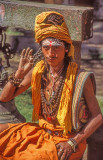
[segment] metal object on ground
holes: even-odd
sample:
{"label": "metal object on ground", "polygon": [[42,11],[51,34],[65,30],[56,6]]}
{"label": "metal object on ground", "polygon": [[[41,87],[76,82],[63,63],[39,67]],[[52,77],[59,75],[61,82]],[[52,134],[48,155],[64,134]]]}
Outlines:
{"label": "metal object on ground", "polygon": [[7,67],[10,67],[9,59],[13,58],[15,54],[15,52],[12,52],[11,47],[12,46],[8,43],[6,43],[6,35],[5,30],[8,28],[4,27],[0,27],[0,49],[3,53],[7,63]]}

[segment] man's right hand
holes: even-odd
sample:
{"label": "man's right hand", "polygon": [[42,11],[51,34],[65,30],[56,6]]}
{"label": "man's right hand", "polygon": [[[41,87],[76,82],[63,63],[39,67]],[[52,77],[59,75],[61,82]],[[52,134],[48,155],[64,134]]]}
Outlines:
{"label": "man's right hand", "polygon": [[15,77],[20,78],[22,78],[30,71],[33,66],[33,58],[32,54],[33,50],[29,48],[25,49],[23,49],[21,53],[21,56],[18,69],[15,75]]}

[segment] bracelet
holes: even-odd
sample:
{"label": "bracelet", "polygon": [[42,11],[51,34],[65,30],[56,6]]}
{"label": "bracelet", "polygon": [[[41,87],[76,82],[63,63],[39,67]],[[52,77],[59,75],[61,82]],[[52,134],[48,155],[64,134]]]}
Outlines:
{"label": "bracelet", "polygon": [[15,73],[14,72],[9,75],[8,80],[12,85],[17,87],[18,86],[19,86],[23,79],[15,78]]}
{"label": "bracelet", "polygon": [[67,140],[67,142],[72,148],[75,154],[77,146],[77,142],[72,138],[70,138],[68,142]]}

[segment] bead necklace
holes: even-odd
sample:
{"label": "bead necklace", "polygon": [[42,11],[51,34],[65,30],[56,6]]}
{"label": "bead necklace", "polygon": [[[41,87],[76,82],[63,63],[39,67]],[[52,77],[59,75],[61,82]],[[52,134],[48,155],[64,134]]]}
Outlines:
{"label": "bead necklace", "polygon": [[47,116],[50,117],[52,117],[53,118],[55,114],[56,110],[57,112],[59,101],[61,96],[62,90],[64,83],[64,79],[62,79],[60,83],[59,81],[59,84],[55,93],[52,98],[51,98],[49,102],[47,101],[44,93],[43,89],[41,89],[41,94],[42,106],[45,111]]}
{"label": "bead necklace", "polygon": [[59,79],[64,67],[64,65],[63,65],[60,70],[55,74],[57,75],[53,75],[53,74],[51,70],[51,69],[50,67],[49,78],[51,80],[52,84],[52,89],[51,94],[48,89],[49,99],[54,95],[55,91],[55,85],[56,83]]}
{"label": "bead necklace", "polygon": [[54,105],[56,101],[58,94],[59,91],[62,85],[63,80],[63,76],[60,76],[59,79],[60,81],[56,90],[53,95],[49,100],[48,102],[47,100],[44,93],[44,86],[42,77],[41,79],[41,94],[43,98],[43,102],[47,103],[45,104],[49,106],[52,105]]}
{"label": "bead necklace", "polygon": [[60,80],[56,90],[54,94],[49,100],[48,102],[47,100],[44,93],[44,89],[43,76],[41,79],[41,98],[42,104],[43,114],[44,112],[47,116],[47,119],[50,120],[56,117],[56,112],[57,112],[61,95],[64,84],[66,72],[66,68],[63,73],[63,70],[62,73],[59,77],[59,81]]}
{"label": "bead necklace", "polygon": [[50,72],[51,76],[55,79],[62,73],[64,66],[65,65],[63,65],[60,70],[55,74],[57,75],[54,75],[51,69],[50,67]]}

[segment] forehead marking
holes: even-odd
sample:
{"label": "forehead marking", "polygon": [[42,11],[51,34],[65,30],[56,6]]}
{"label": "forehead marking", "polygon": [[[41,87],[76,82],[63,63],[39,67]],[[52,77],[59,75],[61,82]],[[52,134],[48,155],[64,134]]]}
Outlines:
{"label": "forehead marking", "polygon": [[44,40],[42,44],[43,46],[48,45],[51,47],[52,46],[64,46],[64,43],[60,41],[56,40],[51,40],[48,39]]}
{"label": "forehead marking", "polygon": [[50,48],[52,45],[52,41],[48,41],[50,42],[49,44]]}

